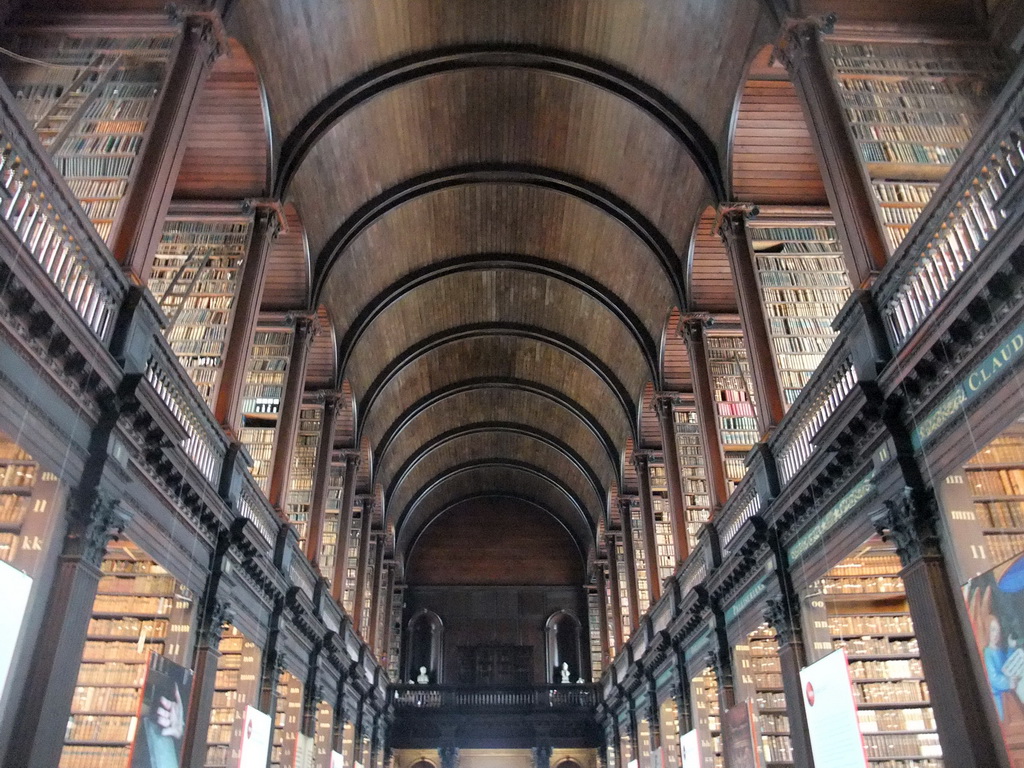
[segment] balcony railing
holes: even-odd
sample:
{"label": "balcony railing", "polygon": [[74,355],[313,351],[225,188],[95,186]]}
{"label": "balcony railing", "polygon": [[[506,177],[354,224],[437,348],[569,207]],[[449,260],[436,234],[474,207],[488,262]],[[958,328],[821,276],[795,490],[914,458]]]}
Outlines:
{"label": "balcony railing", "polygon": [[395,709],[408,711],[477,710],[505,711],[520,712],[525,711],[574,710],[589,711],[595,707],[598,700],[596,687],[588,684],[522,687],[473,687],[420,685],[391,687]]}

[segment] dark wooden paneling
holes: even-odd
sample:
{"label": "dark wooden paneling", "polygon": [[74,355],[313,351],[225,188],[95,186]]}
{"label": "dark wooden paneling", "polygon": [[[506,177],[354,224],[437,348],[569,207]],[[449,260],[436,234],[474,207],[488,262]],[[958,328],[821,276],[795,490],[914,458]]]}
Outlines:
{"label": "dark wooden paneling", "polygon": [[702,214],[694,234],[690,283],[691,291],[690,298],[692,310],[736,312],[735,287],[724,244],[715,230],[716,219],[714,210],[709,208]]}
{"label": "dark wooden paneling", "polygon": [[657,417],[652,404],[652,399],[655,391],[653,383],[648,382],[644,388],[640,416],[640,440],[642,448],[661,448],[661,435]]}
{"label": "dark wooden paneling", "polygon": [[189,125],[188,141],[175,189],[175,197],[202,199],[260,197],[266,195],[270,146],[264,119],[264,112],[259,80],[253,63],[239,42],[231,40],[228,55],[220,57],[213,66]]}
{"label": "dark wooden paneling", "polygon": [[360,339],[349,360],[347,374],[360,401],[376,378],[396,359],[419,342],[443,333],[447,329],[485,323],[539,324],[546,332],[571,339],[584,348],[593,351],[616,375],[630,393],[639,392],[645,378],[651,376],[641,350],[625,326],[608,309],[586,294],[563,282],[542,276],[518,271],[496,270],[460,274],[436,279],[409,292],[374,321]]}
{"label": "dark wooden paneling", "polygon": [[489,498],[463,503],[439,516],[427,526],[409,554],[406,571],[408,585],[578,585],[583,583],[583,562],[571,538],[560,523],[548,513],[532,505],[511,499]]}
{"label": "dark wooden paneling", "polygon": [[383,391],[372,411],[364,414],[364,433],[375,446],[397,417],[419,399],[454,382],[491,377],[518,379],[534,382],[567,394],[600,420],[616,445],[623,445],[631,430],[632,414],[623,411],[612,392],[598,376],[582,362],[551,345],[520,338],[490,336],[463,340],[446,345],[419,358],[415,364],[407,366],[395,376]]}
{"label": "dark wooden paneling", "polygon": [[384,486],[389,488],[396,474],[410,458],[435,437],[456,430],[499,421],[520,425],[525,428],[543,431],[571,447],[597,474],[604,488],[608,488],[616,482],[617,466],[613,465],[602,444],[570,411],[539,394],[518,390],[491,388],[479,388],[456,394],[440,401],[409,422],[402,432],[401,439],[392,444],[392,448],[377,458],[377,474]]}
{"label": "dark wooden paneling", "polygon": [[308,354],[305,386],[307,390],[324,390],[333,388],[336,377],[336,343],[334,331],[326,307],[320,306],[317,312],[317,317],[320,327],[318,334],[314,337]]}
{"label": "dark wooden paneling", "polygon": [[309,262],[303,223],[295,206],[287,203],[284,208],[287,228],[277,236],[272,246],[267,267],[266,280],[261,308],[264,311],[284,311],[307,308],[309,303]]}
{"label": "dark wooden paneling", "polygon": [[684,340],[678,331],[681,315],[677,308],[673,308],[665,327],[663,334],[664,343],[662,356],[663,376],[666,391],[692,391],[692,382],[689,357]]}
{"label": "dark wooden paneling", "polygon": [[749,77],[743,89],[738,109],[731,154],[734,199],[764,204],[777,203],[818,205],[826,203],[826,196],[817,161],[797,94],[781,64],[771,61],[771,48],[765,48],[753,62]]}
{"label": "dark wooden paneling", "polygon": [[927,25],[971,25],[976,20],[975,11],[981,4],[975,0],[902,0],[896,3],[885,0],[799,0],[799,15],[814,17],[834,12],[842,22],[866,22],[913,23]]}
{"label": "dark wooden paneling", "polygon": [[635,493],[638,486],[637,474],[633,459],[636,448],[632,438],[626,439],[623,455],[623,460],[621,472],[622,482],[622,490],[627,493]]}

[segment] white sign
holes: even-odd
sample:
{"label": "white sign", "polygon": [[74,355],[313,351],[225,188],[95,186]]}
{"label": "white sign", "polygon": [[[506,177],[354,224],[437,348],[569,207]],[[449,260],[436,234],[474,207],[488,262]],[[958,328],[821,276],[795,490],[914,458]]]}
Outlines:
{"label": "white sign", "polygon": [[15,650],[22,626],[32,584],[32,579],[28,576],[4,561],[0,561],[0,595],[3,595],[3,609],[0,613],[0,698],[4,692],[9,672],[13,661]]}
{"label": "white sign", "polygon": [[244,719],[239,757],[238,768],[266,768],[271,739],[272,722],[270,716],[251,706],[247,706]]}
{"label": "white sign", "polygon": [[682,768],[703,768],[703,761],[700,746],[700,738],[696,729],[683,733],[680,739],[682,762]]}
{"label": "white sign", "polygon": [[314,768],[316,764],[314,742],[313,737],[300,733],[296,737],[294,768]]}
{"label": "white sign", "polygon": [[845,649],[839,649],[800,671],[802,696],[807,719],[813,757],[816,765],[826,765],[830,768],[867,768],[868,763],[858,719],[856,703]]}
{"label": "white sign", "polygon": [[344,757],[342,754],[332,750],[331,755],[330,764],[330,768],[345,768],[344,763]]}

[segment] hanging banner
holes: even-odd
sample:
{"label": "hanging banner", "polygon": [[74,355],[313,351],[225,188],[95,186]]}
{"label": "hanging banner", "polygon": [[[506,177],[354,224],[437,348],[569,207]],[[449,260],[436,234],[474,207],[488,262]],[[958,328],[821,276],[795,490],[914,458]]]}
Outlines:
{"label": "hanging banner", "polygon": [[703,762],[700,745],[700,738],[696,729],[683,733],[680,739],[682,762],[682,768],[703,768]]}
{"label": "hanging banner", "polygon": [[271,741],[272,723],[270,716],[255,708],[250,705],[246,709],[244,718],[239,757],[238,768],[266,768]]}
{"label": "hanging banner", "polygon": [[748,700],[739,703],[727,710],[722,720],[722,734],[726,764],[733,768],[761,768],[760,754],[756,746],[756,737],[754,727],[754,718],[751,704]]}
{"label": "hanging banner", "polygon": [[315,749],[313,737],[300,733],[296,737],[294,768],[315,768]]}
{"label": "hanging banner", "polygon": [[816,764],[833,768],[869,768],[858,718],[856,702],[845,649],[839,649],[801,670],[800,675],[803,702],[806,714],[813,756]]}
{"label": "hanging banner", "polygon": [[142,691],[130,759],[130,768],[180,768],[181,742],[183,737],[192,682],[192,671],[156,653],[150,653],[145,681]]}
{"label": "hanging banner", "polygon": [[330,754],[330,768],[345,768],[344,761],[344,756],[340,753],[333,751]]}

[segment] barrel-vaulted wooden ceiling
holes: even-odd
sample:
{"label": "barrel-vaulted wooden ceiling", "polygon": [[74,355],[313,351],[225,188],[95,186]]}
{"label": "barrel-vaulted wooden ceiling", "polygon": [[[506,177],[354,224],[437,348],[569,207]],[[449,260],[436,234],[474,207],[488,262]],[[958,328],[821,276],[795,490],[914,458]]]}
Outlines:
{"label": "barrel-vaulted wooden ceiling", "polygon": [[[681,309],[735,312],[735,295],[710,205],[727,198],[779,204],[824,204],[824,190],[792,85],[769,55],[783,0],[237,0],[225,3],[230,54],[215,63],[195,117],[175,194],[179,198],[274,197],[284,202],[288,228],[272,248],[264,310],[314,309],[331,328],[314,343],[309,384],[344,392],[337,439],[364,451],[361,488],[380,494],[401,555],[442,512],[477,497],[518,498],[559,518],[585,554],[593,551],[598,522],[636,482],[631,451],[660,444],[650,400],[656,391],[690,389],[687,352],[676,332]],[[851,19],[912,21],[952,13],[964,18],[972,0],[829,0],[804,0],[787,12],[812,16],[832,9]],[[160,13],[164,0],[53,0],[53,11]]]}
{"label": "barrel-vaulted wooden ceiling", "polygon": [[404,553],[427,524],[446,509],[474,496],[514,496],[542,507],[561,520],[586,553],[593,549],[596,526],[617,484],[626,447],[641,444],[639,412],[654,390],[678,384],[689,372],[678,351],[665,349],[666,328],[674,308],[688,305],[686,272],[694,226],[706,203],[726,196],[727,143],[748,62],[773,34],[770,15],[759,0],[648,0],[637,2],[462,0],[246,0],[234,6],[227,29],[251,57],[266,92],[274,172],[270,191],[298,210],[310,253],[310,305],[327,308],[337,346],[337,382],[350,385],[357,415],[353,440],[366,440],[399,551]]}

